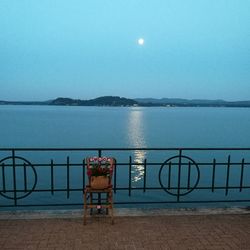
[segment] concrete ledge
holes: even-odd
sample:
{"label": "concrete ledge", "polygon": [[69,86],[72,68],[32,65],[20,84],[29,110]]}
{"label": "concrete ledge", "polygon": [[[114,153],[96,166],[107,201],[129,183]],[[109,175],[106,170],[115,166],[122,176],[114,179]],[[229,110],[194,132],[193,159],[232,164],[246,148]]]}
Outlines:
{"label": "concrete ledge", "polygon": [[[145,208],[115,208],[114,210],[115,216],[121,217],[142,216],[160,216],[165,215],[163,216],[190,215],[207,215],[230,214],[250,214],[249,208],[235,207],[230,208],[195,208],[167,209]],[[0,220],[16,220],[20,219],[27,220],[33,219],[64,218],[81,218],[83,215],[83,209],[76,209],[74,210],[28,210],[6,211],[0,211]]]}

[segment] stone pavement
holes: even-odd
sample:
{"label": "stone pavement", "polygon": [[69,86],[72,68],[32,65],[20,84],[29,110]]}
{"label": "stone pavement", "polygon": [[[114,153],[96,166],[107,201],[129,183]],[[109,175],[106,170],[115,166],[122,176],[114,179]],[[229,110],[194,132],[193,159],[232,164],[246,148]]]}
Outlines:
{"label": "stone pavement", "polygon": [[70,218],[14,219],[6,216],[6,220],[2,217],[0,221],[0,250],[11,249],[63,249],[82,249],[86,250],[91,249],[110,250],[114,249],[121,250],[162,250],[166,249],[177,250],[182,250],[186,249],[195,250],[216,249],[220,250],[227,249],[234,250],[241,249],[245,250],[250,249],[250,214],[192,214],[173,215],[169,216],[165,215],[129,216],[117,216],[115,219],[115,225],[111,226],[109,218],[102,216],[95,216],[89,217],[86,226],[83,225],[82,217],[77,216]]}

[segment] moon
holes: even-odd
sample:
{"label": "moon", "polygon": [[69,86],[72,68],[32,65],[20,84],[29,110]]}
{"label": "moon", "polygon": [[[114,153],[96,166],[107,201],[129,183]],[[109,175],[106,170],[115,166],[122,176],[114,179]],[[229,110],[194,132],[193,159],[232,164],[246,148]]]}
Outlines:
{"label": "moon", "polygon": [[140,46],[144,45],[144,39],[143,38],[139,38],[138,41],[137,41]]}

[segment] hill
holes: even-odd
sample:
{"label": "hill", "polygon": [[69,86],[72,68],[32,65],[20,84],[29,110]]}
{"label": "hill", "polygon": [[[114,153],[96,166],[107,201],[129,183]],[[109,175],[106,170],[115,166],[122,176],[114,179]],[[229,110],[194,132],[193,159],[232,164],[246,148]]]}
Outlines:
{"label": "hill", "polygon": [[168,106],[189,107],[250,107],[250,101],[235,101],[215,100],[193,99],[189,100],[190,99],[172,98],[163,98],[159,99],[151,98],[136,98],[135,100],[138,102],[139,106]]}
{"label": "hill", "polygon": [[88,100],[84,100],[65,98],[58,98],[50,102],[49,105],[61,105],[88,106],[131,106],[139,104],[134,100],[116,96],[102,96],[104,97],[100,97],[93,99]]}
{"label": "hill", "polygon": [[93,99],[87,100],[76,99],[61,97],[52,100],[40,102],[34,101],[29,102],[29,101],[0,101],[0,105],[43,105],[78,106],[131,106],[154,107],[250,107],[250,101],[236,101],[214,100],[194,99],[188,100],[190,99],[174,98],[163,98],[159,99],[153,98],[142,98],[130,99],[122,97],[116,96],[104,96]]}

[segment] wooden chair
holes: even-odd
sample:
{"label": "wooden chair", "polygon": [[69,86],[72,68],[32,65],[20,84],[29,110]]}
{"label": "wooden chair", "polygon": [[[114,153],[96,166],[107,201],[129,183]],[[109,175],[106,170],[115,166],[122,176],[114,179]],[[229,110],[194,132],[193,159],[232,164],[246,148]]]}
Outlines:
{"label": "wooden chair", "polygon": [[[88,183],[85,188],[84,193],[84,225],[86,225],[87,211],[90,207],[92,213],[94,208],[98,209],[99,213],[103,208],[106,209],[106,214],[109,214],[111,218],[111,223],[114,224],[113,209],[113,191],[112,178],[114,170],[116,163],[116,159],[109,157],[87,157],[86,160],[87,167]],[[104,200],[102,197],[102,194],[106,196]]]}

